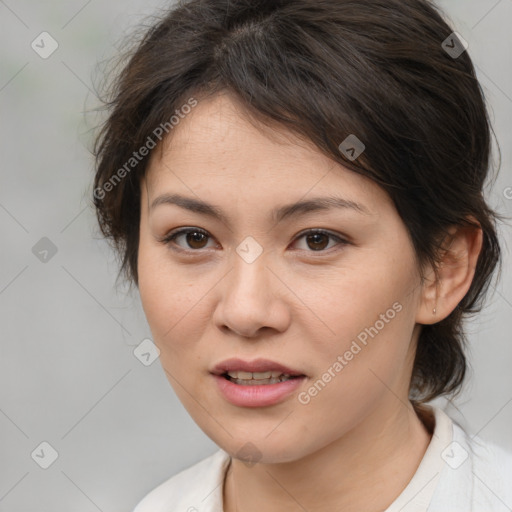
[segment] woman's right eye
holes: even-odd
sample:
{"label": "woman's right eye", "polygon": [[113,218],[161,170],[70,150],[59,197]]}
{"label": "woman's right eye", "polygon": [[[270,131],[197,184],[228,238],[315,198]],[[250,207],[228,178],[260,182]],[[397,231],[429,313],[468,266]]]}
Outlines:
{"label": "woman's right eye", "polygon": [[[160,240],[164,244],[168,246],[172,249],[176,248],[172,246],[178,246],[182,251],[196,252],[201,249],[208,248],[206,244],[209,238],[211,238],[208,232],[199,228],[180,228],[182,229],[174,230]],[[183,243],[176,243],[181,240]]]}

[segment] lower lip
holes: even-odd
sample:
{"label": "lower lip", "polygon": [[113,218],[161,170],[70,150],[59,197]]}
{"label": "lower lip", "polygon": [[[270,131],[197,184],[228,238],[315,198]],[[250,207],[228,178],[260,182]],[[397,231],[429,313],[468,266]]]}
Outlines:
{"label": "lower lip", "polygon": [[305,376],[295,378],[275,384],[253,385],[239,385],[219,375],[213,375],[221,392],[227,401],[235,405],[245,407],[263,407],[273,405],[282,401],[293,393],[304,382]]}

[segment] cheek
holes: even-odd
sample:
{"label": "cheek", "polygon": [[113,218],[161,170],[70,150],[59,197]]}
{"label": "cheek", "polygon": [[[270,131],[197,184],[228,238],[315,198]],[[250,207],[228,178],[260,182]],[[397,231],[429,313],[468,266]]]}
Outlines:
{"label": "cheek", "polygon": [[412,305],[410,291],[414,285],[413,279],[407,277],[407,268],[402,268],[401,279],[386,277],[385,268],[367,264],[368,270],[357,268],[346,268],[334,279],[325,280],[319,288],[318,282],[311,282],[308,290],[302,286],[302,295],[310,300],[304,300],[315,318],[310,325],[317,324],[322,333],[323,339],[321,344],[329,353],[328,346],[336,350],[349,350],[351,341],[359,337],[361,343],[375,335],[385,338],[390,331],[399,332],[403,327],[401,319],[412,312],[406,313],[406,305]]}
{"label": "cheek", "polygon": [[[322,401],[337,400],[347,401],[347,407],[355,400],[364,400],[365,396],[379,394],[385,386],[397,389],[404,385],[408,378],[409,366],[407,358],[411,348],[411,339],[414,326],[415,311],[414,290],[415,281],[412,271],[408,277],[407,268],[403,268],[400,279],[383,278],[379,273],[353,274],[358,276],[343,281],[331,282],[321,295],[316,295],[317,314],[326,326],[322,331],[326,336],[316,336],[315,351],[311,360],[316,360],[316,379],[320,379],[317,388],[322,390]],[[311,394],[315,396],[316,390],[312,389]],[[331,390],[324,394],[323,388]]]}
{"label": "cheek", "polygon": [[[318,433],[317,448],[327,441],[335,439],[340,431],[347,432],[356,426],[360,420],[378,409],[384,404],[391,406],[408,387],[409,373],[407,357],[412,326],[409,319],[411,312],[407,305],[402,305],[402,309],[398,312],[393,309],[394,317],[383,325],[374,319],[375,315],[368,314],[373,320],[367,331],[354,326],[355,336],[341,337],[334,343],[320,345],[316,357],[318,371],[310,380],[307,386],[297,398],[298,408],[296,418],[297,424],[302,424],[305,428]],[[356,337],[363,332],[364,336]]]}
{"label": "cheek", "polygon": [[203,306],[201,299],[207,292],[208,286],[199,279],[190,276],[185,272],[171,265],[165,257],[165,251],[140,246],[138,265],[139,281],[139,292],[143,308],[155,342],[161,351],[178,349],[187,341],[189,348],[194,338],[194,331],[200,324],[198,320]]}

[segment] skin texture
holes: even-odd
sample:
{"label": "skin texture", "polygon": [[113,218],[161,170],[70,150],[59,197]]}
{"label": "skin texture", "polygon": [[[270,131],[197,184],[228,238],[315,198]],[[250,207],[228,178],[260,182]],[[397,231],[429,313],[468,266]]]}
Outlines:
{"label": "skin texture", "polygon": [[[439,321],[453,310],[469,289],[481,243],[481,230],[454,230],[437,285],[431,269],[425,269],[426,281],[422,283],[410,238],[390,198],[378,185],[330,160],[312,145],[283,130],[255,126],[227,94],[201,101],[174,129],[162,150],[154,152],[145,178],[140,181],[142,198],[138,271],[140,296],[155,344],[159,347],[161,364],[178,397],[200,428],[233,457],[224,486],[224,511],[269,511],[384,510],[408,484],[421,460],[432,436],[407,400],[415,346],[422,325]],[[252,360],[261,357],[284,364],[308,376],[298,392],[305,391],[345,353],[361,331],[372,326],[397,302],[402,308],[308,404],[301,404],[295,393],[280,404],[258,408],[237,407],[225,401],[210,373],[214,365],[230,357]],[[272,209],[292,202],[335,194],[361,204],[369,211],[366,215],[349,209],[332,209],[291,216],[277,223],[269,217]],[[226,223],[167,203],[149,210],[149,203],[163,193],[175,193],[214,204],[226,215]],[[235,250],[248,235],[254,238],[264,251],[253,263],[246,263]],[[180,227],[202,228],[209,236],[190,240],[184,235],[166,245],[158,240]],[[311,242],[300,232],[320,228],[331,232],[347,242],[325,236]],[[246,464],[237,454],[249,441],[258,463]]]}

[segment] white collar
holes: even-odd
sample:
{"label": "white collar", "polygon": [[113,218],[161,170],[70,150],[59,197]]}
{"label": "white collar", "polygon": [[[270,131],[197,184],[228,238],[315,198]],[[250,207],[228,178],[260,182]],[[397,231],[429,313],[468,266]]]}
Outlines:
{"label": "white collar", "polygon": [[[416,472],[407,486],[385,512],[446,512],[446,500],[448,495],[450,506],[450,512],[467,512],[472,510],[473,469],[470,442],[465,432],[438,407],[429,406],[436,420],[432,439]],[[147,495],[132,512],[166,512],[179,511],[202,512],[223,512],[223,487],[225,475],[231,461],[229,454],[220,448],[215,453],[164,482]],[[449,466],[461,461],[465,453],[470,455],[454,469]]]}

